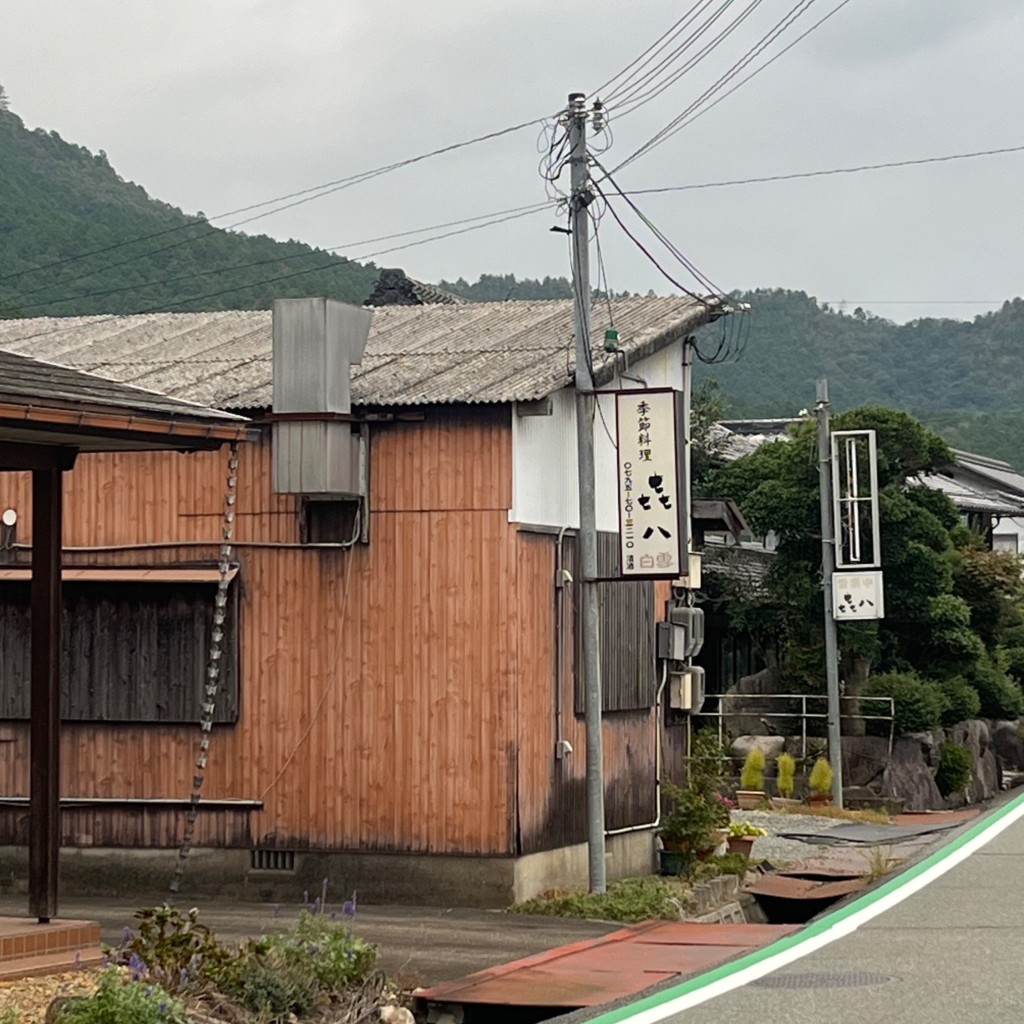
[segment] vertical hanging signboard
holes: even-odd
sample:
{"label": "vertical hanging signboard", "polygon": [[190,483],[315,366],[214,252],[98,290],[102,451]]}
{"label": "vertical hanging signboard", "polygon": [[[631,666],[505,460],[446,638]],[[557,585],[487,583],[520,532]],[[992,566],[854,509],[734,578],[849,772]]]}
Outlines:
{"label": "vertical hanging signboard", "polygon": [[688,568],[688,543],[687,528],[688,482],[685,478],[684,463],[686,430],[683,416],[682,393],[671,389],[653,389],[616,392],[617,458],[620,553],[620,577],[632,579],[674,579],[686,575]]}

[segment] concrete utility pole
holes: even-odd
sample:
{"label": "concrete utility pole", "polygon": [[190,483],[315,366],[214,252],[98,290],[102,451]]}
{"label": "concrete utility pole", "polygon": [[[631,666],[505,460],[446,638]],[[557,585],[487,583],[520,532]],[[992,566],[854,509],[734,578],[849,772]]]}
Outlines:
{"label": "concrete utility pole", "polygon": [[589,882],[591,892],[605,892],[606,886],[602,708],[599,648],[597,536],[595,498],[594,420],[596,399],[591,371],[591,347],[588,206],[592,199],[586,144],[587,111],[584,93],[569,94],[567,116],[571,151],[570,160],[571,182],[570,212],[575,316],[575,376],[578,459],[580,579],[581,667],[585,698],[587,819]]}
{"label": "concrete utility pole", "polygon": [[826,379],[817,381],[817,401],[815,409],[818,425],[817,443],[819,468],[820,512],[822,544],[822,577],[828,706],[827,715],[829,756],[833,771],[832,795],[835,806],[843,808],[841,717],[836,624],[833,615],[833,577],[835,562],[828,385]]}

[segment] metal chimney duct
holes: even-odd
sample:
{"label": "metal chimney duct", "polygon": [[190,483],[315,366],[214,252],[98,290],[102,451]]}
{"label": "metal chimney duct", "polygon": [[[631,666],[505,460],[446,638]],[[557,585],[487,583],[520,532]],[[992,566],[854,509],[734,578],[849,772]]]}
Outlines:
{"label": "metal chimney duct", "polygon": [[295,419],[274,423],[273,452],[275,491],[325,499],[365,498],[366,466],[365,441],[351,423],[334,417],[351,413],[351,367],[361,362],[372,319],[371,311],[326,298],[276,299],[273,305],[273,413],[295,415]]}

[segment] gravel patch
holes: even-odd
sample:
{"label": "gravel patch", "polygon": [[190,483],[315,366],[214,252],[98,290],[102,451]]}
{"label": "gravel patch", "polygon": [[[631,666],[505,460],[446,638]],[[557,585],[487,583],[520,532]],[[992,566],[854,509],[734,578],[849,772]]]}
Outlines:
{"label": "gravel patch", "polygon": [[59,996],[79,996],[90,995],[95,991],[99,976],[96,970],[79,970],[72,972],[0,983],[0,1019],[11,1010],[18,1015],[14,1019],[20,1024],[44,1024],[47,1009],[52,1001]]}
{"label": "gravel patch", "polygon": [[732,810],[732,820],[745,821],[768,831],[769,835],[755,839],[751,856],[757,860],[766,860],[776,867],[811,858],[827,857],[831,847],[823,844],[813,844],[796,840],[779,838],[779,833],[791,833],[796,832],[819,833],[827,829],[832,829],[844,822],[840,819],[825,817],[766,811],[748,811]]}

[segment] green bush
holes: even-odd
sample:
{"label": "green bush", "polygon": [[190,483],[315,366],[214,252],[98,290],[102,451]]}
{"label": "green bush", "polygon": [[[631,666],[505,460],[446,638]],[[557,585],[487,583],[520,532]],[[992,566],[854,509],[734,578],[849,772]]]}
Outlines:
{"label": "green bush", "polygon": [[1006,662],[1006,671],[1010,677],[1019,683],[1024,682],[1024,646],[1010,646],[1003,649]]}
{"label": "green bush", "polygon": [[990,658],[986,658],[975,667],[971,680],[980,697],[980,717],[995,719],[1016,719],[1024,710],[1024,696],[1020,687],[1009,678]]}
{"label": "green bush", "polygon": [[817,759],[812,768],[808,782],[809,787],[814,794],[826,795],[831,792],[833,780],[833,770],[828,760],[823,757]]}
{"label": "green bush", "polygon": [[198,922],[198,908],[185,912],[165,904],[158,907],[141,909],[133,915],[138,922],[135,932],[126,929],[124,941],[112,954],[113,963],[127,966],[136,974],[172,993],[183,992],[210,983],[218,987],[236,967],[235,957],[230,949],[219,941],[210,928]]}
{"label": "green bush", "polygon": [[115,967],[103,972],[97,989],[93,996],[83,999],[71,998],[61,1006],[56,1015],[56,1024],[189,1024],[184,1006],[160,987],[141,980],[125,979]]}
{"label": "green bush", "polygon": [[[933,729],[938,726],[946,707],[946,700],[937,683],[924,679],[912,672],[890,672],[872,676],[868,681],[864,696],[891,697],[894,703],[895,730],[897,735]],[[868,722],[869,731],[877,735],[887,735],[889,730],[886,722]],[[881,705],[874,705],[872,713],[882,714],[884,710]]]}
{"label": "green bush", "polygon": [[965,789],[971,779],[973,768],[973,755],[967,747],[953,742],[948,742],[942,745],[939,765],[936,772],[936,783],[942,796]]}
{"label": "green bush", "polygon": [[941,726],[948,726],[977,717],[980,711],[981,701],[977,690],[961,677],[954,677],[943,681],[938,684],[946,705],[945,709],[942,713],[940,720]]}
{"label": "green bush", "polygon": [[748,791],[764,791],[765,754],[760,748],[754,747],[746,756],[741,773],[740,783],[741,789]]}
{"label": "green bush", "polygon": [[679,920],[681,905],[687,902],[688,894],[679,882],[653,877],[623,879],[610,883],[605,893],[592,893],[581,890],[556,889],[543,892],[529,900],[512,906],[510,910],[515,913],[633,923],[654,919]]}
{"label": "green bush", "polygon": [[793,756],[784,752],[777,758],[777,788],[780,795],[784,798],[791,798],[794,790],[796,763]]}
{"label": "green bush", "polygon": [[376,968],[377,956],[375,948],[350,932],[348,928],[318,913],[303,910],[297,923],[286,932],[265,935],[241,944],[233,972],[223,972],[220,990],[253,1012],[275,1019],[291,1014],[301,1017],[308,1016],[319,1006],[329,1004],[334,996],[351,986],[366,981]]}

